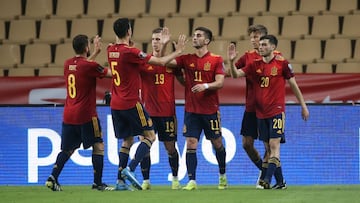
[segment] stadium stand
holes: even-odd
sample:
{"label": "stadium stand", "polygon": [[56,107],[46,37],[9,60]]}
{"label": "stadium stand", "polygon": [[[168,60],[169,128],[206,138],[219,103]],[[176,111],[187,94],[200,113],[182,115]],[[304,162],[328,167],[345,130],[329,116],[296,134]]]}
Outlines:
{"label": "stadium stand", "polygon": [[[306,72],[312,72],[315,66],[317,71],[329,73],[329,68],[318,68],[331,65],[331,72],[352,73],[358,73],[360,60],[360,30],[355,26],[360,20],[360,2],[356,0],[286,0],[230,0],[225,3],[221,0],[104,0],[0,0],[0,67],[3,71],[1,76],[21,75],[19,71],[26,70],[25,75],[51,75],[53,68],[62,67],[64,60],[74,55],[70,41],[77,34],[86,34],[92,37],[97,34],[101,35],[103,42],[103,53],[97,58],[101,64],[106,64],[106,54],[104,50],[108,43],[114,42],[115,38],[112,27],[113,21],[119,17],[129,17],[132,21],[134,32],[133,39],[138,47],[146,51],[151,50],[150,38],[152,29],[159,26],[168,26],[175,41],[180,32],[191,36],[194,28],[198,26],[208,27],[214,32],[215,40],[210,46],[210,50],[219,55],[226,56],[227,43],[235,41],[240,54],[251,48],[247,34],[247,27],[252,24],[262,24],[268,27],[270,34],[275,34],[279,39],[278,50],[291,62],[296,73]],[[37,59],[33,56],[28,56],[31,51],[46,58]],[[186,52],[193,53],[193,49],[189,42]],[[42,52],[40,47],[46,47],[46,54],[38,54]],[[41,68],[48,65],[52,68]]]}
{"label": "stadium stand", "polygon": [[322,55],[321,50],[321,41],[318,39],[305,39],[301,40],[296,40],[295,44],[294,55],[290,60],[294,63],[304,63],[302,64],[312,63],[316,62],[316,60],[320,59]]}
{"label": "stadium stand", "polygon": [[58,0],[57,3],[54,17],[57,18],[63,18],[67,19],[80,18],[84,13],[85,7],[83,3],[83,0]]}
{"label": "stadium stand", "polygon": [[306,73],[334,73],[334,68],[333,64],[329,63],[308,63],[306,66]]}
{"label": "stadium stand", "polygon": [[245,39],[249,38],[248,37],[247,29],[249,25],[249,18],[246,16],[232,16],[230,17],[225,17],[223,22],[223,26],[221,38],[224,39],[237,41],[238,40]]}
{"label": "stadium stand", "polygon": [[18,19],[22,14],[21,8],[22,8],[21,4],[22,0],[10,0],[12,1],[6,0],[0,0],[0,19],[5,20],[9,20]]}
{"label": "stadium stand", "polygon": [[155,17],[162,17],[162,18],[166,17],[170,17],[177,13],[178,5],[177,0],[165,0],[167,1],[159,0],[151,0],[151,2],[149,5],[149,10],[147,13],[147,15]]}
{"label": "stadium stand", "polygon": [[302,15],[307,15],[311,16],[323,14],[322,13],[327,10],[327,1],[329,0],[315,0],[317,1],[311,0],[300,0],[299,8],[297,11],[293,11],[292,14],[293,15],[299,14]]}
{"label": "stadium stand", "polygon": [[53,0],[28,0],[24,2],[26,3],[25,10],[25,14],[21,17],[39,20],[44,18],[46,19],[51,17],[53,13]]}
{"label": "stadium stand", "polygon": [[19,63],[20,65],[21,60],[20,55],[20,46],[16,44],[3,44],[1,45],[0,46],[0,67],[6,69],[17,67]]}
{"label": "stadium stand", "polygon": [[207,5],[206,1],[208,0],[195,0],[197,1],[191,0],[180,0],[179,13],[175,14],[178,16],[195,17],[196,17],[200,16],[207,11]]}
{"label": "stadium stand", "polygon": [[332,38],[336,37],[334,36],[339,33],[340,25],[339,20],[339,16],[335,15],[318,15],[313,17],[313,21],[312,28],[310,31],[309,35],[308,35],[304,37],[312,38],[327,39]]}
{"label": "stadium stand", "polygon": [[59,19],[45,19],[41,20],[39,35],[39,37],[34,41],[44,43],[56,44],[64,42],[67,38],[67,32],[68,34],[67,25],[67,20],[57,18]]}
{"label": "stadium stand", "polygon": [[336,67],[336,72],[339,73],[360,73],[360,66],[359,62],[352,62],[348,63],[338,63]]}
{"label": "stadium stand", "polygon": [[86,17],[97,18],[101,18],[99,19],[110,17],[114,15],[116,13],[115,0],[88,0],[88,3],[87,8],[85,14]]}
{"label": "stadium stand", "polygon": [[283,1],[285,0],[270,0],[269,3],[269,8],[268,12],[262,14],[264,15],[268,15],[283,16],[289,15],[297,9],[296,2],[297,4],[297,0],[289,0]]}
{"label": "stadium stand", "polygon": [[64,74],[64,70],[63,66],[59,66],[61,67],[53,67],[39,68],[39,76],[63,76]]}

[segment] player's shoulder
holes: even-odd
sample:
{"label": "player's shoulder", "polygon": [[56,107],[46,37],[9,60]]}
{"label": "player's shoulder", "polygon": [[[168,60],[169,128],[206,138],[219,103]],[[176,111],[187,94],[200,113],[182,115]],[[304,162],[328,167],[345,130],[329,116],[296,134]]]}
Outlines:
{"label": "player's shoulder", "polygon": [[281,55],[276,54],[275,56],[275,60],[280,61],[286,61],[285,57],[284,57]]}

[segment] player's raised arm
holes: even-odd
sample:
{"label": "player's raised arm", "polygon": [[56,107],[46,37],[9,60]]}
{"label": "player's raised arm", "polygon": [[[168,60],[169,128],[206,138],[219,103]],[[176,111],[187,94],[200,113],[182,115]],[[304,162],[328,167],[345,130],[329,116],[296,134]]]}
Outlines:
{"label": "player's raised arm", "polygon": [[238,51],[237,53],[235,45],[234,43],[230,43],[230,45],[228,47],[228,57],[230,69],[229,71],[232,78],[236,78],[245,76],[245,74],[241,69],[237,69],[235,65],[235,60],[238,54]]}
{"label": "player's raised arm", "polygon": [[178,56],[182,54],[185,48],[187,41],[186,35],[182,35],[184,34],[181,35],[180,34],[177,42],[173,42],[175,49],[175,51],[170,54],[167,55],[162,57],[151,57],[149,61],[148,62],[149,64],[158,65],[164,66],[172,60],[176,58]]}

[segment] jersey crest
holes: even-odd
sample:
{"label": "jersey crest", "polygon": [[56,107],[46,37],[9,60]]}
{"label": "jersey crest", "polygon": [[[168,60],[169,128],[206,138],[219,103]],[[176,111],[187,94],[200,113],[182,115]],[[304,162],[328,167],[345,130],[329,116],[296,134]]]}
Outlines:
{"label": "jersey crest", "polygon": [[204,65],[204,69],[203,67],[204,71],[209,71],[211,67],[211,64],[208,60]]}
{"label": "jersey crest", "polygon": [[276,66],[273,66],[271,69],[271,73],[269,73],[273,76],[276,76],[277,74],[277,70],[278,70]]}

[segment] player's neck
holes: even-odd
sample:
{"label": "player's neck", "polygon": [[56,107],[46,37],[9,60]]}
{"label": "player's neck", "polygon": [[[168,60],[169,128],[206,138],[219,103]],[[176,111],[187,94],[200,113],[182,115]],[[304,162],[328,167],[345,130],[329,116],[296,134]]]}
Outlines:
{"label": "player's neck", "polygon": [[203,57],[206,53],[207,55],[208,50],[207,46],[204,46],[202,47],[198,49],[197,48],[195,54],[199,57]]}
{"label": "player's neck", "polygon": [[265,63],[269,63],[274,57],[275,56],[273,52],[272,51],[269,55],[265,56],[263,56],[263,60]]}
{"label": "player's neck", "polygon": [[116,43],[119,44],[124,44],[129,45],[129,43],[130,39],[128,37],[122,38],[120,38],[116,37]]}

